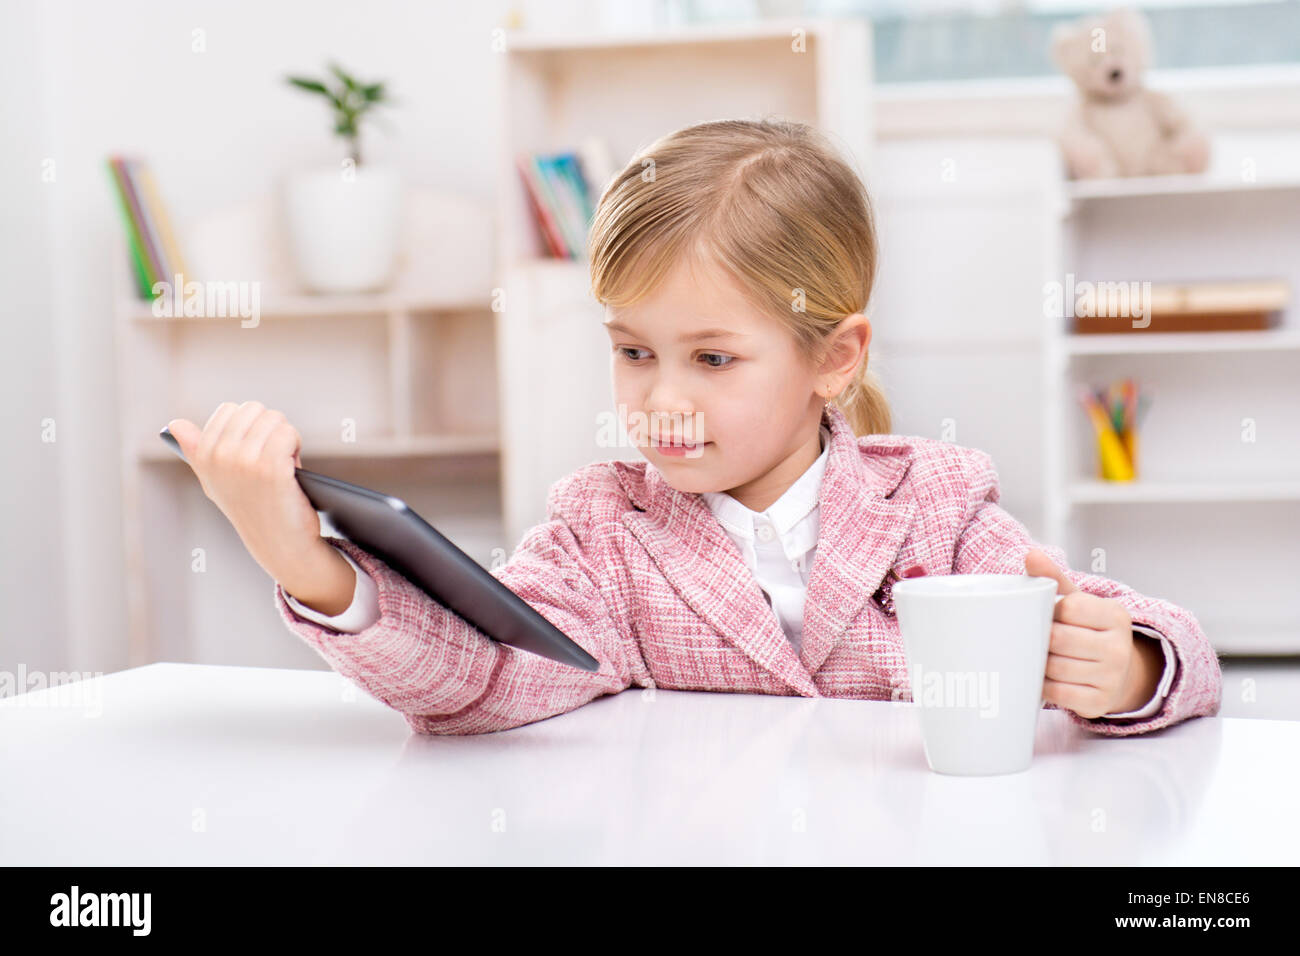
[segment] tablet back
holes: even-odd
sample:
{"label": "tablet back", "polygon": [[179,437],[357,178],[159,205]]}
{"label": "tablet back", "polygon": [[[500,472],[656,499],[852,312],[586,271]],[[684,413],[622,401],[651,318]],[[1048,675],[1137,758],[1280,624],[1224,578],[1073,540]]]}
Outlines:
{"label": "tablet back", "polygon": [[600,663],[422,518],[400,499],[300,468],[295,470],[299,483],[315,508],[327,515],[334,527],[351,541],[382,560],[436,600],[497,641],[585,670],[597,671]]}

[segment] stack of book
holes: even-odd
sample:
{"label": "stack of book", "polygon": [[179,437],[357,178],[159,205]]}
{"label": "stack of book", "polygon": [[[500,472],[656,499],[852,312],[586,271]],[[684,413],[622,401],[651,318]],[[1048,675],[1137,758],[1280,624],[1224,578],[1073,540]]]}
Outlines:
{"label": "stack of book", "polygon": [[126,229],[132,270],[138,295],[141,299],[151,300],[164,290],[154,284],[179,282],[183,288],[185,268],[172,228],[151,171],[142,160],[115,155],[108,158],[107,165]]}
{"label": "stack of book", "polygon": [[517,162],[536,219],[550,255],[557,258],[578,259],[585,258],[587,234],[595,210],[588,179],[584,174],[581,161],[576,153],[567,152],[547,155],[520,155]]}
{"label": "stack of book", "polygon": [[[1130,319],[1131,312],[1124,312],[1118,318],[1104,314],[1100,300],[1090,305],[1075,306],[1074,332],[1082,334],[1265,330],[1276,326],[1290,298],[1289,283],[1284,279],[1242,279],[1149,284],[1149,300],[1146,304],[1146,321],[1135,325]],[[1112,286],[1136,285],[1120,282]]]}

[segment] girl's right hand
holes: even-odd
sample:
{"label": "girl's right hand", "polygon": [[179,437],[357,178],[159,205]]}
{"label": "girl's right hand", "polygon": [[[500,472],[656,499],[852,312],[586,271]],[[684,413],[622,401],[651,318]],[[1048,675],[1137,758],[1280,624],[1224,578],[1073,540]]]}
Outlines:
{"label": "girl's right hand", "polygon": [[228,401],[218,406],[202,430],[186,419],[175,419],[167,424],[206,494],[232,523],[250,554],[274,579],[282,583],[303,581],[311,566],[319,567],[322,547],[331,547],[320,535],[321,528],[318,514],[298,484],[293,470],[300,465],[301,436],[280,411],[267,409],[259,402],[251,401],[237,405]]}

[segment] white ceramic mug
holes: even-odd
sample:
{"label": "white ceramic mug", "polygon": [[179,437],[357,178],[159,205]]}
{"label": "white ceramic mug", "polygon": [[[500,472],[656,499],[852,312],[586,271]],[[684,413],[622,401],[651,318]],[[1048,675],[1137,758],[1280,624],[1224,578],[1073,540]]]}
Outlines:
{"label": "white ceramic mug", "polygon": [[1037,719],[1043,705],[1042,692],[1055,603],[1059,598],[1056,581],[1048,577],[1001,574],[965,574],[907,578],[896,583],[891,591],[905,649],[913,702],[919,712],[926,759],[934,772],[958,775],[986,775],[1018,772],[1030,767]]}

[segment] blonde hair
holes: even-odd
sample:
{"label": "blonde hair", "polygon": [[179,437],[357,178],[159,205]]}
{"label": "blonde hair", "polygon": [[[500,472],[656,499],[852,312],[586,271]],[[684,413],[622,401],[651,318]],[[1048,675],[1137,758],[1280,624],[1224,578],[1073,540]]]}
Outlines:
{"label": "blonde hair", "polygon": [[[801,123],[766,119],[708,121],[669,133],[640,150],[603,189],[588,239],[592,293],[603,305],[626,308],[651,293],[682,255],[707,259],[727,270],[745,290],[759,310],[783,322],[806,361],[819,362],[830,336],[846,316],[865,311],[873,287],[878,253],[872,203],[860,178],[816,129]],[[858,436],[891,431],[891,416],[884,390],[864,358],[850,384],[835,399]]]}

